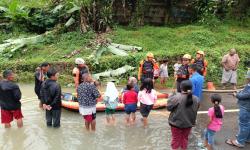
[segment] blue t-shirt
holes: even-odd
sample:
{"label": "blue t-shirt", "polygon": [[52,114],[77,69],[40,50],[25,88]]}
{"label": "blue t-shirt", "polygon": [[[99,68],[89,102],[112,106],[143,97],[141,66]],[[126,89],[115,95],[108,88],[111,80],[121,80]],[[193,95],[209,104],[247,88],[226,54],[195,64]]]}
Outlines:
{"label": "blue t-shirt", "polygon": [[199,99],[200,100],[202,100],[202,90],[204,81],[204,77],[198,73],[196,72],[193,74],[192,74],[191,78],[189,80],[191,81],[193,86],[192,91],[193,95],[197,96]]}

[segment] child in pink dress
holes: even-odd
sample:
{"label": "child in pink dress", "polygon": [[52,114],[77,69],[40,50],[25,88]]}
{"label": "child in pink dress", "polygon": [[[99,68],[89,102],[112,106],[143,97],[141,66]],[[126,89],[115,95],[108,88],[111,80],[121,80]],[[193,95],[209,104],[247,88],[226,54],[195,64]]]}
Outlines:
{"label": "child in pink dress", "polygon": [[140,101],[140,112],[143,118],[142,119],[144,126],[145,127],[146,127],[148,123],[147,119],[149,114],[153,107],[157,99],[157,94],[155,90],[153,88],[153,80],[149,78],[146,78],[143,82],[141,86],[141,88],[138,94],[138,101]]}
{"label": "child in pink dress", "polygon": [[209,108],[208,112],[209,122],[206,129],[205,130],[204,137],[205,135],[204,141],[205,139],[205,146],[206,146],[208,150],[212,150],[213,149],[214,141],[214,137],[216,132],[220,131],[222,124],[223,124],[222,119],[224,115],[224,106],[220,105],[221,101],[221,96],[217,94],[213,94],[211,97],[211,101],[214,105],[214,107]]}

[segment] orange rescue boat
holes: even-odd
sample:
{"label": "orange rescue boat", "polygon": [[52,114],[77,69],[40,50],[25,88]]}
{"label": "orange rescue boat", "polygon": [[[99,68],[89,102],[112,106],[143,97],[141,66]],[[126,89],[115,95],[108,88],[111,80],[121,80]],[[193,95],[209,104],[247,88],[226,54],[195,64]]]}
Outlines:
{"label": "orange rescue boat", "polygon": [[[72,110],[79,110],[79,103],[77,102],[77,98],[75,93],[63,93],[62,96],[62,107]],[[154,105],[153,109],[157,109],[162,108],[167,106],[167,102],[168,94],[164,94],[164,93],[157,92],[157,98],[158,98],[155,104]],[[97,100],[96,110],[100,112],[105,111],[105,104],[103,102],[103,97],[102,97],[98,99]],[[123,103],[119,103],[117,108],[115,109],[118,110],[124,110],[124,105]],[[140,107],[140,103],[137,104],[138,108]],[[121,100],[121,97],[120,98]]]}

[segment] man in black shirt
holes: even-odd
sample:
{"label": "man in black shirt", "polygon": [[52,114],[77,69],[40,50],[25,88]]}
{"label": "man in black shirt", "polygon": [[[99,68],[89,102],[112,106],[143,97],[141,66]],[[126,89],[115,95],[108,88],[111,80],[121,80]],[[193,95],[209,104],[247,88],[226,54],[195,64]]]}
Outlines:
{"label": "man in black shirt", "polygon": [[[37,95],[39,100],[41,101],[40,91],[42,83],[47,79],[47,73],[49,69],[50,65],[49,63],[45,62],[41,64],[40,67],[38,67],[36,71],[34,77],[35,75],[35,90],[34,88],[36,95]],[[40,101],[39,106],[41,109],[42,107],[41,102]]]}
{"label": "man in black shirt", "polygon": [[60,127],[61,108],[61,88],[57,81],[59,75],[55,69],[51,68],[52,69],[49,69],[47,73],[48,79],[43,82],[41,88],[41,101],[43,105],[43,107],[46,111],[46,118],[47,126]]}
{"label": "man in black shirt", "polygon": [[5,78],[1,81],[0,82],[0,98],[1,116],[1,123],[5,125],[5,128],[10,128],[11,126],[10,122],[11,123],[15,118],[17,121],[17,125],[20,129],[23,125],[22,117],[23,119],[23,117],[21,109],[21,101],[20,103],[21,96],[21,92],[18,85],[13,82],[15,77],[14,73],[10,70],[5,70],[3,73],[3,78]]}

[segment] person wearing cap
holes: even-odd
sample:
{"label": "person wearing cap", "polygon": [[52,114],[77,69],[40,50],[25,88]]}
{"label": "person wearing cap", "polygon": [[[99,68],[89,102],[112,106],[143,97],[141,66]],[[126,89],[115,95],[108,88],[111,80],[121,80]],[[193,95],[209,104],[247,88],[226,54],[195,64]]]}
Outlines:
{"label": "person wearing cap", "polygon": [[5,70],[3,73],[3,78],[5,78],[1,81],[0,82],[0,97],[1,117],[1,123],[4,124],[5,128],[10,128],[11,126],[11,122],[15,119],[17,120],[17,124],[18,128],[21,128],[23,125],[22,117],[23,119],[23,117],[21,109],[21,101],[20,103],[21,97],[21,92],[19,86],[13,82],[15,78],[15,74],[11,71],[13,70]]}
{"label": "person wearing cap", "polygon": [[235,95],[238,100],[239,110],[239,119],[238,124],[239,122],[239,128],[238,133],[236,139],[228,139],[227,138],[226,143],[232,146],[240,147],[240,148],[244,147],[246,143],[250,143],[250,71],[248,71],[246,76],[247,82],[247,84],[243,90],[237,93],[234,93],[234,97]]}
{"label": "person wearing cap", "polygon": [[185,54],[182,58],[182,64],[179,68],[176,75],[177,76],[176,78],[176,82],[177,92],[181,92],[181,90],[180,86],[182,81],[187,80],[188,80],[190,75],[189,76],[189,72],[188,69],[191,58],[191,55],[187,54]]}
{"label": "person wearing cap", "polygon": [[232,84],[233,85],[233,89],[236,90],[237,78],[237,71],[238,65],[240,60],[238,54],[237,54],[235,49],[231,49],[230,52],[223,57],[221,63],[223,67],[222,81],[221,82],[223,86],[223,89],[225,89],[225,87],[228,82]]}
{"label": "person wearing cap", "polygon": [[45,62],[41,64],[36,70],[35,75],[34,73],[35,81],[35,86],[34,90],[39,100],[40,100],[39,107],[42,108],[41,100],[40,91],[42,83],[47,79],[47,73],[50,67],[50,64],[47,62]]}
{"label": "person wearing cap", "polygon": [[158,76],[154,73],[159,69],[159,67],[156,61],[155,61],[153,53],[149,52],[148,54],[147,52],[147,56],[146,59],[141,61],[139,66],[138,77],[138,81],[139,79],[142,83],[143,81],[143,80],[147,78],[151,78],[153,80],[155,75],[155,77]]}
{"label": "person wearing cap", "polygon": [[204,56],[205,55],[204,51],[198,50],[196,54],[196,58],[194,59],[192,59],[191,64],[196,64],[197,66],[197,71],[199,74],[204,76],[205,77],[207,73],[207,69],[208,63],[205,59]]}
{"label": "person wearing cap", "polygon": [[73,74],[75,85],[76,91],[78,87],[82,82],[83,82],[82,77],[83,74],[88,73],[89,73],[89,70],[85,63],[85,61],[81,58],[76,58],[75,62],[76,66],[73,70],[72,74],[73,72]]}

